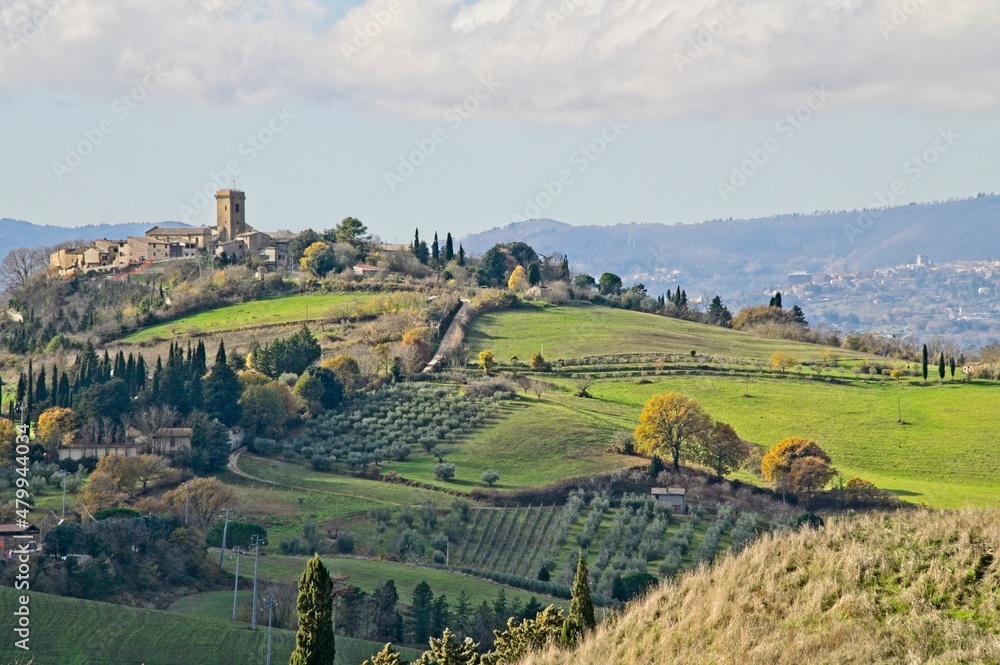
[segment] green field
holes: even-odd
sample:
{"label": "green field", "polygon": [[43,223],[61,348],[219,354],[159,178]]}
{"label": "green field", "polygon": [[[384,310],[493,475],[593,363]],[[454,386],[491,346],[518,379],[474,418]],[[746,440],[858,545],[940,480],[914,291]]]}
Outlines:
{"label": "green field", "polygon": [[[649,314],[584,304],[568,306],[546,306],[523,305],[515,309],[488,313],[478,317],[469,329],[466,342],[473,354],[489,348],[501,363],[516,356],[525,364],[534,353],[541,351],[547,360],[552,360],[602,355],[635,353],[688,354],[694,349],[699,355],[767,361],[775,351],[787,351],[801,361],[813,360],[830,347],[760,337],[727,329]],[[839,351],[843,358],[864,356],[846,351]]]}
{"label": "green field", "polygon": [[[177,613],[138,609],[103,603],[31,593],[29,602],[31,623],[30,653],[15,648],[13,633],[9,631],[0,644],[0,661],[7,663],[34,661],[35,665],[51,664],[66,665],[220,665],[234,663],[263,663],[266,655],[267,630],[250,631],[247,626],[224,619],[185,616]],[[336,665],[357,665],[381,648],[381,644],[341,637],[337,637]],[[272,663],[287,663],[294,646],[294,632],[273,631]],[[20,592],[0,586],[0,610],[8,618],[13,616]]]}
{"label": "green field", "polygon": [[456,465],[456,479],[446,483],[437,481],[432,472],[437,459],[420,451],[407,461],[385,463],[385,468],[395,470],[406,477],[459,490],[485,489],[479,477],[483,471],[491,468],[499,471],[501,478],[496,488],[502,491],[545,486],[567,479],[609,472],[635,463],[635,459],[607,453],[613,426],[601,413],[596,415],[569,408],[543,395],[543,401],[522,395],[513,403],[504,407],[508,414],[489,426],[478,430],[456,443],[442,446],[449,452],[445,460]]}
{"label": "green field", "polygon": [[[922,386],[916,383],[857,382],[841,385],[804,378],[762,378],[749,383],[750,398],[742,397],[748,386],[742,379],[721,377],[679,376],[627,381],[597,381],[589,388],[595,399],[558,397],[569,406],[604,411],[624,428],[634,427],[643,404],[653,395],[677,391],[697,398],[712,416],[733,425],[741,436],[767,448],[786,436],[815,438],[831,455],[835,466],[848,477],[860,476],[894,492],[905,500],[941,507],[990,504],[1000,500],[1000,453],[993,428],[993,416],[1000,406],[1000,391],[996,385],[955,383]],[[556,432],[539,431],[536,435],[540,439]],[[896,423],[899,409],[906,424]]]}
{"label": "green field", "polygon": [[[325,556],[323,560],[334,576],[348,576],[347,583],[369,592],[387,580],[393,580],[400,596],[400,603],[408,604],[415,586],[424,580],[429,584],[435,595],[445,594],[452,603],[463,589],[475,606],[485,600],[491,604],[500,589],[504,590],[508,600],[519,599],[523,602],[534,596],[543,604],[553,603],[564,607],[567,602],[547,596],[515,589],[487,580],[441,569],[385,561]],[[259,575],[277,582],[297,582],[309,558],[305,557],[270,554],[259,559]],[[234,572],[235,562],[228,557],[225,566],[228,571]],[[221,601],[210,599],[209,604],[215,603],[217,607],[222,605]],[[232,595],[229,591],[229,608],[230,616]],[[244,570],[245,558],[241,564],[241,577]]]}
{"label": "green field", "polygon": [[301,295],[293,295],[240,303],[202,312],[140,330],[123,339],[125,343],[133,343],[197,333],[214,333],[245,328],[325,320],[333,316],[344,307],[368,302],[376,298],[379,294],[359,293],[313,293]]}

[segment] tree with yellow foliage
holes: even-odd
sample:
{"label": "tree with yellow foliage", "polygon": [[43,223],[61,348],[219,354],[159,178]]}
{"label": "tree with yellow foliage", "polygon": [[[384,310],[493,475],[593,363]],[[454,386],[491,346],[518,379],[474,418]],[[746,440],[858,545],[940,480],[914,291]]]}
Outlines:
{"label": "tree with yellow foliage", "polygon": [[16,441],[17,431],[13,422],[3,417],[0,421],[0,466],[10,466],[12,461],[14,448]]}
{"label": "tree with yellow foliage", "polygon": [[70,408],[52,407],[44,411],[38,416],[36,428],[36,436],[50,454],[55,452],[59,446],[72,443],[76,435],[77,430],[75,413]]}
{"label": "tree with yellow foliage", "polygon": [[696,400],[680,393],[673,392],[652,397],[645,405],[640,416],[640,423],[635,432],[637,450],[648,455],[663,455],[670,454],[675,472],[679,470],[681,457],[694,457],[697,453],[700,440],[710,428],[711,419]]}
{"label": "tree with yellow foliage", "polygon": [[831,458],[816,442],[810,439],[791,437],[781,440],[767,452],[762,460],[761,469],[764,478],[783,491],[788,490],[794,493],[810,493],[825,486],[834,473],[830,466]]}
{"label": "tree with yellow foliage", "polygon": [[779,369],[784,372],[789,368],[794,367],[798,362],[796,358],[789,353],[782,351],[776,351],[771,355],[770,362],[772,366]]}
{"label": "tree with yellow foliage", "polygon": [[526,270],[523,266],[518,265],[511,274],[508,280],[508,289],[512,291],[522,293],[526,291],[530,288],[530,284]]}
{"label": "tree with yellow foliage", "polygon": [[224,508],[233,506],[235,496],[229,487],[214,477],[202,477],[191,480],[177,488],[166,493],[163,498],[163,505],[172,509],[183,519],[186,508],[191,522],[203,528],[210,526]]}
{"label": "tree with yellow foliage", "polygon": [[356,359],[349,355],[345,354],[340,354],[323,362],[321,366],[332,371],[344,386],[345,390],[351,391],[360,387],[361,383],[361,372],[360,367]]}

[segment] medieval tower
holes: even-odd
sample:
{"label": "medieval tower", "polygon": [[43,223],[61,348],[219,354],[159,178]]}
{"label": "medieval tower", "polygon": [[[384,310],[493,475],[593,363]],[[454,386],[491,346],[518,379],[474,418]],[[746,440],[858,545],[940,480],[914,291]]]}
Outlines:
{"label": "medieval tower", "polygon": [[245,219],[245,193],[240,190],[221,190],[216,193],[218,242],[228,242],[247,230]]}

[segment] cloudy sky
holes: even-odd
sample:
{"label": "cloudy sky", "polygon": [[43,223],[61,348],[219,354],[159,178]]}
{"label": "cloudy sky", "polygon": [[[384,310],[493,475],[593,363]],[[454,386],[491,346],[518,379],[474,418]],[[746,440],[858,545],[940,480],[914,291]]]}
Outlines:
{"label": "cloudy sky", "polygon": [[248,222],[260,229],[326,227],[351,214],[388,240],[410,238],[414,227],[462,234],[531,217],[550,217],[576,224],[677,222],[871,206],[876,203],[938,200],[1000,190],[1000,0],[957,3],[921,0],[155,0],[0,0],[0,216],[58,225],[165,220],[212,223],[208,194],[233,182],[248,193]]}

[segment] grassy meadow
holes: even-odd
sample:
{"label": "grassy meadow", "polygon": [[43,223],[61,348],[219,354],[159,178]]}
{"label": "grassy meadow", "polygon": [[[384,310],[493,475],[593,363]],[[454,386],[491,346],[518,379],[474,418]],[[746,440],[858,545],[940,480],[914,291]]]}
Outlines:
{"label": "grassy meadow", "polygon": [[[577,304],[569,306],[522,305],[514,309],[487,313],[478,317],[469,329],[467,343],[473,356],[483,349],[490,349],[500,362],[507,363],[514,356],[525,364],[535,352],[541,351],[547,360],[631,353],[687,354],[692,350],[703,356],[765,361],[776,351],[790,352],[801,361],[815,360],[827,347],[791,341],[765,338],[727,329],[649,314],[585,304]],[[842,357],[866,357],[862,354],[840,351]]]}
{"label": "grassy meadow", "polygon": [[135,343],[195,334],[212,334],[241,329],[329,320],[352,315],[354,310],[379,297],[379,294],[361,293],[312,293],[285,296],[234,304],[198,313],[139,330],[123,339],[124,343]]}
{"label": "grassy meadow", "polygon": [[[122,665],[128,663],[151,665],[206,665],[218,663],[263,663],[266,655],[267,628],[253,632],[244,624],[203,616],[193,616],[48,595],[35,592],[30,594],[31,626],[30,653],[14,648],[12,636],[0,642],[0,663],[26,663],[33,658],[36,665],[52,663],[62,665]],[[357,665],[381,648],[381,644],[342,637],[337,637],[335,665]],[[274,630],[272,640],[272,663],[287,663],[294,647],[294,632],[285,630]],[[0,609],[8,618],[16,610],[18,591],[0,586]],[[409,658],[415,654],[407,649]]]}

